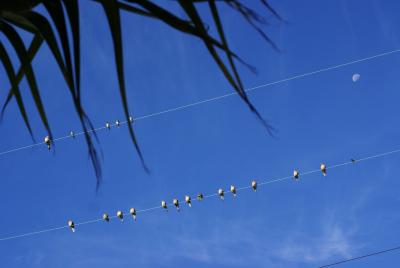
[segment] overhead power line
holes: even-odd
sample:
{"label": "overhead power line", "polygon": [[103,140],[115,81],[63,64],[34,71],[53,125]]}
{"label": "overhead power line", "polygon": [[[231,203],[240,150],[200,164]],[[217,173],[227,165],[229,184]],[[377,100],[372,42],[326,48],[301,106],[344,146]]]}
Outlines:
{"label": "overhead power line", "polygon": [[[299,171],[296,171],[299,179],[312,174],[318,173],[322,171],[323,175],[329,174],[329,171],[341,167],[351,165],[361,162],[369,160],[375,159],[394,154],[399,153],[400,149],[389,151],[382,153],[368,156],[363,158],[357,159],[353,159],[339,164],[328,166],[322,163],[320,169],[311,170],[303,172]],[[237,188],[235,188],[235,192],[231,191],[235,195],[240,191],[253,188],[253,189],[270,184],[286,181],[298,177],[295,175],[291,175],[273,179],[269,179],[262,181],[257,182],[255,187],[252,181],[251,184]],[[54,227],[33,232],[24,233],[17,235],[0,237],[0,241],[5,241],[20,238],[32,236],[55,231],[57,230],[66,229],[71,227],[71,225],[62,225],[64,226]],[[155,210],[166,208],[168,206],[174,206],[174,203],[165,203],[165,204],[142,209],[135,211],[135,218],[137,214],[141,214],[149,212]],[[73,229],[77,228],[76,229],[80,226],[96,223],[104,220],[104,218],[97,218],[90,220],[81,222],[73,223]],[[211,193],[207,195],[200,194],[202,196],[201,200],[196,199],[190,200],[194,202],[199,202],[204,199],[210,198],[218,196],[223,197],[220,193],[216,191],[215,193]],[[117,215],[107,217],[109,220],[114,219],[119,217]],[[130,210],[122,213],[128,215],[132,213],[131,211]]]}
{"label": "overhead power line", "polygon": [[395,247],[383,250],[370,253],[369,253],[365,255],[358,256],[343,260],[332,263],[320,267],[318,268],[323,268],[330,267],[353,261],[361,259],[378,255],[386,253],[393,251],[400,250],[400,246],[396,246],[398,247]]}
{"label": "overhead power line", "polygon": [[[286,78],[245,89],[244,91],[248,93],[255,90],[290,81],[337,69],[354,64],[372,60],[382,57],[394,54],[400,52],[400,49],[397,49],[367,57],[342,63],[343,64],[334,65],[306,73],[296,75]],[[232,92],[226,94],[211,98],[176,107],[145,115],[137,117],[132,120],[136,121],[146,119],[162,115],[168,113],[185,109],[202,104],[219,100],[238,94],[236,92]],[[39,142],[33,144],[19,147],[7,150],[0,152],[0,156],[14,152],[46,144],[46,142]],[[117,122],[119,123],[109,124],[109,127],[104,126],[100,127],[87,131],[87,133],[97,132],[108,128],[127,124],[130,122],[128,121]],[[54,138],[51,142],[59,141],[72,138],[78,136],[85,134],[85,132],[81,132],[73,133],[72,131],[73,135],[70,134],[62,137]]]}

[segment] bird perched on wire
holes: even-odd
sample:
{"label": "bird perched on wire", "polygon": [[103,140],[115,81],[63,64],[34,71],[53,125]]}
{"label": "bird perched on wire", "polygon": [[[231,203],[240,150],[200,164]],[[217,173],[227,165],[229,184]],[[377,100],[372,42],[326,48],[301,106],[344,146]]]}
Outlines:
{"label": "bird perched on wire", "polygon": [[121,221],[123,221],[123,212],[121,211],[117,211],[117,217],[120,218]]}
{"label": "bird perched on wire", "polygon": [[296,181],[299,177],[299,173],[296,169],[295,171],[294,169],[293,174],[294,179],[296,179]]}
{"label": "bird perched on wire", "polygon": [[163,199],[161,202],[161,207],[168,211],[167,204]]}
{"label": "bird perched on wire", "polygon": [[327,168],[325,164],[323,163],[321,163],[320,167],[321,171],[325,177],[327,174]]}
{"label": "bird perched on wire", "polygon": [[44,141],[50,151],[51,148],[51,140],[49,136],[46,136],[44,139]]}
{"label": "bird perched on wire", "polygon": [[237,194],[236,190],[236,187],[233,185],[230,186],[230,191],[233,195],[235,198]]}
{"label": "bird perched on wire", "polygon": [[130,211],[130,213],[135,221],[136,221],[136,209],[135,208],[131,208]]}
{"label": "bird perched on wire", "polygon": [[251,183],[251,186],[255,192],[257,189],[257,183],[254,179]]}
{"label": "bird perched on wire", "polygon": [[68,225],[73,233],[74,231],[75,233],[75,225],[73,221],[71,220],[68,221]]}
{"label": "bird perched on wire", "polygon": [[173,202],[174,206],[176,207],[177,211],[180,211],[179,204],[179,200],[175,198],[174,197]]}
{"label": "bird perched on wire", "polygon": [[185,202],[189,207],[193,206],[191,204],[191,197],[187,195],[185,197]]}
{"label": "bird perched on wire", "polygon": [[218,192],[218,194],[221,200],[224,200],[224,190],[223,189],[219,189]]}

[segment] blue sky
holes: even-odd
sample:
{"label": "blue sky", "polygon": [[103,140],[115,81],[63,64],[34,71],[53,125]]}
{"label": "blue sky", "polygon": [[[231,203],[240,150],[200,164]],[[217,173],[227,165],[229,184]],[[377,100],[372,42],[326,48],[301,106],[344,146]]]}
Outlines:
{"label": "blue sky", "polygon": [[[102,151],[103,182],[97,194],[94,174],[83,138],[58,142],[53,153],[44,146],[0,156],[2,174],[0,184],[0,237],[64,225],[70,217],[78,222],[100,217],[104,211],[114,215],[118,209],[145,208],[159,205],[160,201],[199,192],[213,193],[220,187],[248,185],[253,178],[260,181],[292,174],[292,169],[309,170],[317,168],[321,162],[332,164],[399,148],[399,93],[397,81],[400,53],[258,90],[249,94],[253,103],[278,131],[275,138],[270,136],[237,96],[139,121],[135,128],[146,161],[151,170],[150,176],[143,171],[125,127],[99,132]],[[99,223],[83,226],[73,234],[67,229],[30,237],[0,242],[0,259],[5,267],[124,267],[130,265],[146,267],[316,267],[333,261],[399,244],[398,187],[397,168],[400,155],[391,156],[333,170],[324,178],[316,174],[296,183],[290,181],[268,185],[256,192],[242,191],[234,201],[229,194],[223,202],[217,198],[208,199],[178,213],[158,210],[139,215],[138,221]],[[226,8],[220,9],[231,47],[259,70],[257,76],[240,66],[241,75],[246,87],[251,87],[329,66],[399,48],[400,21],[398,1],[270,1],[288,22],[282,25],[275,21],[265,29],[282,51],[276,52],[234,12]],[[202,43],[152,20],[123,14],[126,81],[131,111],[134,116],[140,116],[228,93],[232,91]],[[105,122],[124,118],[118,93],[111,39],[104,15],[97,4],[82,0],[82,77],[83,101],[95,126],[103,126]],[[64,82],[47,48],[43,48],[34,63],[54,135],[62,136],[80,127]],[[14,102],[2,122],[0,137],[0,151],[32,143]],[[400,261],[399,253],[390,253],[348,264],[341,267],[392,267]],[[23,88],[32,124],[39,140],[46,135],[33,106],[24,80]],[[352,73],[361,73],[361,78],[356,84],[351,81]],[[9,88],[6,79],[0,79],[2,89]],[[249,4],[263,12],[255,0]],[[5,100],[6,90],[1,90],[0,99]]]}

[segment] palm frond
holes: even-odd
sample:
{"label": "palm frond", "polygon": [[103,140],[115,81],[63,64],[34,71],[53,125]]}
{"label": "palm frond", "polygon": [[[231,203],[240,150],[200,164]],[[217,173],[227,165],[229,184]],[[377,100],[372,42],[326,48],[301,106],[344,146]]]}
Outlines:
{"label": "palm frond", "polygon": [[[73,74],[71,58],[69,40],[68,35],[64,13],[62,5],[60,1],[45,0],[43,3],[55,25],[58,34],[61,41],[65,62],[65,67],[68,78],[74,86],[73,87],[75,90],[75,86],[73,82]],[[37,15],[33,16],[31,14],[31,20],[37,21],[42,19],[42,23],[35,22],[34,24],[42,29],[42,35],[50,36],[51,41],[47,41],[47,42],[54,52],[52,54],[62,54],[58,50],[55,39],[51,37],[50,28],[45,26],[46,24],[43,19],[33,18]],[[59,66],[61,60],[59,58]],[[42,24],[43,26],[39,25]],[[76,95],[76,89],[75,92]]]}
{"label": "palm frond", "polygon": [[[94,167],[97,180],[97,186],[99,185],[101,178],[101,167],[97,152],[91,137],[88,133],[88,130],[92,130],[94,129],[82,106],[81,105],[80,100],[77,96],[77,93],[73,79],[73,74],[71,69],[67,69],[53,31],[50,24],[44,16],[32,11],[15,15],[13,19],[18,19],[19,23],[15,25],[21,26],[21,24],[30,26],[30,29],[34,30],[36,34],[41,36],[47,43],[62,73],[70,91],[73,101],[76,110],[85,134],[85,139],[88,147],[89,153],[93,167]],[[12,90],[10,91],[8,99],[13,96]],[[36,102],[38,98],[35,98],[36,105],[40,105],[41,102]],[[28,76],[27,70],[23,67],[26,75]],[[92,131],[93,132],[97,140],[97,135]],[[48,130],[51,137],[51,133],[48,128]],[[65,44],[64,47],[68,47]]]}
{"label": "palm frond", "polygon": [[[265,20],[263,16],[259,15],[258,13],[242,4],[240,1],[236,0],[227,0],[226,3],[241,14],[250,25],[263,37],[265,41],[271,45],[276,51],[280,51],[278,47],[273,40],[269,38],[269,36],[256,24],[258,23],[265,24]],[[267,8],[269,10],[275,15],[276,11],[271,8],[269,4],[265,1],[261,0],[261,1]],[[280,20],[281,17],[278,14],[277,16]]]}
{"label": "palm frond", "polygon": [[66,9],[69,20],[72,33],[73,42],[74,56],[75,78],[75,82],[78,102],[80,103],[80,95],[81,97],[80,88],[80,26],[79,11],[78,0],[62,0],[64,5]]}
{"label": "palm frond", "polygon": [[69,88],[73,91],[75,91],[75,87],[72,78],[72,74],[68,72],[68,70],[65,65],[64,61],[53,30],[48,20],[42,15],[38,13],[33,11],[29,11],[22,16],[21,14],[21,19],[24,19],[28,21],[33,25],[34,25],[37,30],[42,36],[46,42],[56,61],[60,69]]}
{"label": "palm frond", "polygon": [[[0,43],[0,56],[11,85],[0,116],[2,116],[10,101],[15,97],[21,114],[30,134],[33,135],[20,90],[19,84],[23,77],[27,78],[28,84],[43,124],[51,136],[50,128],[41,99],[31,63],[43,43],[47,44],[60,70],[72,97],[74,107],[81,123],[85,136],[90,158],[95,171],[98,188],[101,180],[101,166],[96,147],[92,140],[92,133],[98,142],[98,139],[92,124],[81,103],[80,70],[80,28],[78,0],[16,0],[12,1],[0,1],[0,30],[7,38],[17,53],[21,66],[16,75],[6,49]],[[125,117],[128,122],[130,115],[125,82],[123,58],[123,49],[120,12],[123,11],[157,20],[180,32],[199,38],[203,43],[226,79],[241,98],[267,129],[268,133],[273,134],[273,129],[268,122],[264,120],[247,96],[235,62],[243,64],[253,72],[255,68],[247,63],[234,52],[230,48],[219,13],[217,2],[226,4],[239,13],[274,49],[278,50],[277,46],[260,27],[268,23],[262,15],[247,6],[244,1],[236,0],[180,0],[176,1],[187,16],[182,17],[161,6],[157,1],[127,0],[90,0],[101,5],[106,15],[112,37],[118,82],[120,95]],[[207,3],[217,30],[218,38],[210,34],[208,24],[201,18],[197,4]],[[132,124],[128,124],[129,133],[144,169],[148,171],[137,139]],[[17,27],[35,35],[27,51],[18,33],[13,27]],[[267,0],[260,0],[261,4],[278,20],[283,21],[278,12],[274,10]],[[49,19],[31,9],[40,3],[43,4],[50,15]],[[218,54],[225,53],[227,62]],[[72,42],[69,34],[71,30]],[[59,43],[55,37],[59,36]]]}
{"label": "palm frond", "polygon": [[[152,18],[159,20],[179,31],[202,39],[202,33],[194,26],[193,21],[189,20],[185,20],[170,12],[164,8],[153,3],[149,1],[124,0],[133,4],[139,5],[143,8],[148,11]],[[235,53],[231,51],[228,52],[241,63],[247,67],[251,72],[256,72],[255,67],[247,63],[242,59]],[[222,44],[212,36],[208,35],[209,40],[217,47],[220,49],[224,49]]]}
{"label": "palm frond", "polygon": [[48,122],[44,107],[41,99],[40,92],[37,85],[36,80],[27,51],[23,42],[21,38],[17,32],[12,26],[7,23],[3,21],[4,22],[0,22],[0,29],[5,35],[12,45],[16,52],[21,64],[25,70],[26,77],[37,109],[41,118],[43,124],[48,132],[50,137],[52,137],[52,133]]}
{"label": "palm frond", "polygon": [[[19,86],[19,84],[25,74],[25,70],[22,65],[16,75],[12,75],[7,71],[9,79],[10,79],[11,87],[8,91],[8,94],[5,102],[3,105],[1,112],[0,118],[4,117],[5,110],[9,103],[15,95],[17,99],[17,103],[18,102],[18,98],[17,93],[20,97]],[[38,51],[44,41],[40,35],[35,35],[32,42],[31,43],[28,50],[28,56],[30,61],[33,61],[32,60]],[[33,138],[33,133],[30,132],[30,133]]]}
{"label": "palm frond", "polygon": [[[101,3],[106,14],[112,36],[113,41],[116,64],[120,93],[122,103],[126,120],[129,122],[130,113],[126,94],[125,80],[124,76],[123,55],[123,51],[121,31],[120,10],[118,5],[118,1],[114,0],[102,0]],[[132,124],[128,124],[129,133],[132,140],[134,144],[142,165],[148,173],[149,171],[146,165],[140,148],[138,142],[134,133]]]}
{"label": "palm frond", "polygon": [[21,95],[14,68],[6,50],[2,43],[0,43],[0,58],[6,71],[12,85],[12,91],[13,93],[16,97],[18,107],[23,118],[25,124],[31,136],[32,137],[33,137],[33,133],[29,121]]}
{"label": "palm frond", "polygon": [[215,22],[220,37],[223,45],[224,45],[227,57],[230,65],[235,77],[239,91],[238,90],[239,95],[244,101],[248,106],[252,112],[256,114],[257,118],[261,121],[263,125],[267,130],[270,135],[273,135],[275,130],[261,115],[248,98],[243,86],[232,56],[229,52],[228,42],[227,42],[223,28],[222,23],[219,16],[217,7],[214,0],[209,0],[209,4],[211,12]]}

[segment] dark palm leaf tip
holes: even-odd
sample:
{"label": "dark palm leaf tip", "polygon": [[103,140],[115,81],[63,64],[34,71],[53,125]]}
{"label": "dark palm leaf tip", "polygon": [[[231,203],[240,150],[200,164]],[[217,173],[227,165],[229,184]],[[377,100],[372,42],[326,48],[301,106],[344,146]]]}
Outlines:
{"label": "dark palm leaf tip", "polygon": [[[255,113],[257,117],[261,122],[271,136],[274,136],[275,130],[268,122],[268,121],[264,119],[248,98],[246,93],[243,87],[240,77],[235,65],[232,57],[227,53],[228,60],[237,82],[240,90],[239,95],[245,102],[253,113]],[[226,51],[229,51],[228,45],[223,29],[222,23],[219,16],[217,7],[215,1],[209,0],[209,5],[219,34],[223,44]],[[244,6],[237,1],[230,1],[236,3],[245,12],[244,14],[246,18],[255,20],[261,23],[265,23],[264,19],[254,11]]]}
{"label": "dark palm leaf tip", "polygon": [[[227,0],[226,3],[231,7],[240,13],[251,26],[262,36],[264,40],[272,46],[276,51],[281,51],[278,47],[268,36],[260,27],[259,25],[266,24],[266,21],[264,17],[259,14],[255,11],[242,4],[240,1],[234,0]],[[261,1],[265,7],[266,6],[268,11],[270,11],[274,16],[280,20],[281,20],[281,18],[277,12],[273,9],[272,8],[266,0],[261,0]]]}
{"label": "dark palm leaf tip", "polygon": [[282,18],[282,16],[271,6],[267,0],[261,0],[261,3],[276,17],[279,21],[286,22],[286,20]]}
{"label": "dark palm leaf tip", "polygon": [[101,163],[98,157],[97,151],[91,139],[90,134],[88,134],[87,129],[84,125],[84,127],[85,137],[88,148],[88,151],[89,157],[92,163],[92,165],[95,171],[96,181],[96,190],[98,190],[101,184],[102,180],[102,174]]}
{"label": "dark palm leaf tip", "polygon": [[99,142],[96,133],[90,120],[86,113],[81,106],[80,103],[78,103],[76,98],[73,98],[75,108],[82,126],[85,139],[88,149],[88,154],[95,172],[96,180],[96,189],[98,189],[101,183],[102,177],[101,163],[99,159],[95,145],[93,143],[91,136],[92,132],[95,137],[97,142]]}
{"label": "dark palm leaf tip", "polygon": [[216,62],[226,78],[238,94],[251,110],[263,124],[269,134],[273,136],[273,128],[261,115],[250,101],[247,96],[242,84],[238,73],[236,67],[230,54],[228,53],[229,51],[228,45],[224,34],[222,24],[219,18],[218,11],[214,1],[209,1],[211,12],[212,10],[213,17],[218,29],[219,34],[223,44],[223,49],[227,54],[228,59],[233,73],[233,76],[228,69],[222,61],[215,50],[211,42],[209,42],[208,35],[205,30],[200,17],[193,3],[189,3],[183,0],[178,1],[182,7],[198,28],[203,35],[203,41]]}
{"label": "dark palm leaf tip", "polygon": [[[71,26],[73,34],[75,70],[75,84],[74,81],[69,44],[68,35],[66,27],[65,19],[62,7],[59,2],[57,5],[50,0],[46,0],[45,5],[55,23],[57,31],[59,34],[63,49],[66,65],[64,62],[52,29],[48,21],[44,17],[39,14],[34,12],[29,12],[26,17],[35,25],[44,37],[52,52],[60,68],[69,87],[74,103],[76,109],[81,121],[85,134],[89,128],[93,132],[97,142],[98,142],[98,138],[95,132],[92,124],[83,109],[80,102],[79,80],[80,62],[79,27],[79,14],[77,2],[76,0],[65,0],[64,3],[67,3],[67,13],[69,14]],[[89,153],[91,157],[97,178],[101,179],[100,165],[98,159],[96,150],[89,135],[86,138],[87,144],[89,148]]]}
{"label": "dark palm leaf tip", "polygon": [[80,28],[79,11],[78,0],[62,0],[67,12],[68,17],[70,24],[70,28],[72,32],[73,43],[74,51],[74,56],[75,78],[75,83],[77,95],[78,102],[80,103],[80,99],[81,95],[80,90]]}
{"label": "dark palm leaf tip", "polygon": [[[121,99],[123,106],[125,117],[128,122],[130,116],[129,109],[126,92],[124,72],[123,57],[123,50],[121,30],[120,9],[116,0],[109,1],[103,0],[101,3],[106,14],[112,36],[113,43],[115,56],[117,73],[119,85]],[[146,172],[150,172],[146,165],[136,137],[133,129],[132,124],[128,124],[128,128],[131,139],[134,144],[135,148],[137,152],[141,162]]]}
{"label": "dark palm leaf tip", "polygon": [[246,6],[239,1],[227,1],[226,3],[231,7],[240,12],[243,16],[252,21],[255,22],[262,24],[267,24],[267,21],[264,16],[261,15],[256,11]]}

